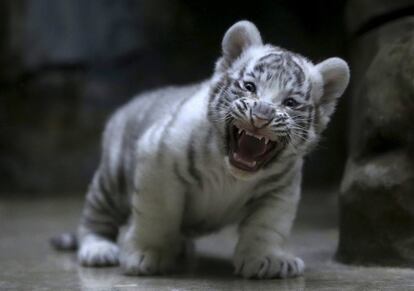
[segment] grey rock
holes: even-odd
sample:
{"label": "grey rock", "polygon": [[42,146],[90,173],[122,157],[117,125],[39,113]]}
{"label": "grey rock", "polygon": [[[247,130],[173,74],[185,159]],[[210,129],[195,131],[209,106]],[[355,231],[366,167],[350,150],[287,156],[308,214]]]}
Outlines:
{"label": "grey rock", "polygon": [[346,18],[347,30],[352,34],[358,31],[366,25],[373,21],[376,22],[376,19],[382,18],[384,22],[389,18],[394,18],[402,17],[398,15],[408,15],[407,9],[414,8],[414,2],[411,0],[395,0],[391,1],[387,0],[348,0],[346,7],[346,13],[345,11]]}
{"label": "grey rock", "polygon": [[354,53],[352,58],[355,70],[352,92],[353,96],[350,135],[350,152],[341,188],[340,203],[340,238],[337,257],[342,262],[368,265],[373,264],[403,266],[414,266],[414,36],[412,32],[414,28],[414,17],[408,17],[384,26],[357,40],[353,48]]}

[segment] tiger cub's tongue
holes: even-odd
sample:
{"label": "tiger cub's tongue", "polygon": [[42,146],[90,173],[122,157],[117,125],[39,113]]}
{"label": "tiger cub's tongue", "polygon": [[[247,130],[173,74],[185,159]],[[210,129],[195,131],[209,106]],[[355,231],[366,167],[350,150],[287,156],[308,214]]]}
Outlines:
{"label": "tiger cub's tongue", "polygon": [[267,147],[265,143],[265,139],[260,140],[253,136],[248,135],[244,132],[239,136],[238,143],[238,147],[237,154],[242,158],[249,161],[254,161],[258,157],[265,153]]}

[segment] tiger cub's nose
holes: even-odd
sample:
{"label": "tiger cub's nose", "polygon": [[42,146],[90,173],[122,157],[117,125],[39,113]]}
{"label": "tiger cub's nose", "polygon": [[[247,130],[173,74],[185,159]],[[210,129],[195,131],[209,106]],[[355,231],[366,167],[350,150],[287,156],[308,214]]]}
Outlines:
{"label": "tiger cub's nose", "polygon": [[252,124],[254,126],[257,128],[262,128],[269,124],[271,122],[275,115],[276,111],[272,106],[273,105],[265,102],[255,102],[251,110]]}

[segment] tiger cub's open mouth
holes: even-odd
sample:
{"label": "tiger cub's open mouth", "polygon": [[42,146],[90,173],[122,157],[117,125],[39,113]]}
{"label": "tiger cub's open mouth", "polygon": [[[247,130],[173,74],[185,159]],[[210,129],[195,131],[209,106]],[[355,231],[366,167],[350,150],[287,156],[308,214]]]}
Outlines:
{"label": "tiger cub's open mouth", "polygon": [[257,171],[268,161],[272,158],[277,148],[278,142],[270,139],[269,137],[260,133],[260,130],[248,129],[234,124],[230,126],[230,136],[229,159],[231,165],[241,170],[251,172]]}

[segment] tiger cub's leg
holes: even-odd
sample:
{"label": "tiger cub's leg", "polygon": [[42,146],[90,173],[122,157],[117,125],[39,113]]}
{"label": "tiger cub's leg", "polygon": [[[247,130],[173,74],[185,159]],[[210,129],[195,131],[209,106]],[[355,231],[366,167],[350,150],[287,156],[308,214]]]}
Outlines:
{"label": "tiger cub's leg", "polygon": [[85,266],[110,266],[117,265],[119,261],[119,249],[116,242],[120,225],[124,223],[126,214],[120,211],[119,202],[114,194],[109,191],[109,188],[97,171],[88,192],[82,214],[81,223],[78,233],[79,237],[79,243],[78,258],[81,264]]}
{"label": "tiger cub's leg", "polygon": [[283,187],[283,193],[279,191],[271,192],[251,203],[250,208],[246,216],[241,222],[239,228],[239,240],[236,247],[234,257],[235,273],[246,278],[256,278],[263,279],[295,277],[303,274],[305,266],[303,261],[289,252],[285,245],[295,216],[300,193],[300,180],[297,178],[298,183],[293,183],[283,186],[278,185],[275,187]]}
{"label": "tiger cub's leg", "polygon": [[181,234],[181,225],[184,200],[184,196],[183,191],[176,182],[167,178],[161,183],[153,183],[149,186],[142,187],[140,192],[133,195],[132,200],[132,204],[131,223],[122,244],[120,262],[124,272],[129,275],[149,275],[165,273],[172,270],[179,255],[182,254],[183,246],[185,242]]}

